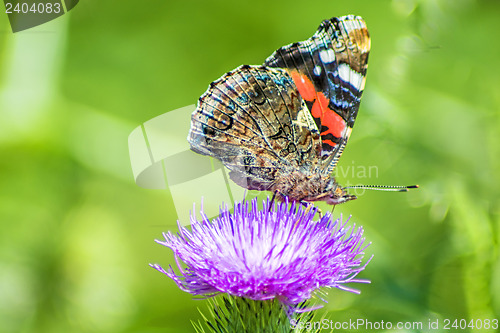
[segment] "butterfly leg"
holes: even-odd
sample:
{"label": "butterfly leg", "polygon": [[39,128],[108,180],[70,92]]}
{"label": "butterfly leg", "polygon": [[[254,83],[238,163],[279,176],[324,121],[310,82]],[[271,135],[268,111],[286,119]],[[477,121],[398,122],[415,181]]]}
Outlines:
{"label": "butterfly leg", "polygon": [[300,201],[300,204],[304,206],[305,207],[309,210],[311,209],[315,209],[318,214],[319,212],[319,218],[322,218],[322,210],[321,212],[320,208],[316,207],[312,202]]}
{"label": "butterfly leg", "polygon": [[280,190],[275,190],[273,194],[272,198],[269,205],[269,210],[270,212],[271,208],[273,205],[276,195],[279,194],[281,195],[282,194],[278,191]]}

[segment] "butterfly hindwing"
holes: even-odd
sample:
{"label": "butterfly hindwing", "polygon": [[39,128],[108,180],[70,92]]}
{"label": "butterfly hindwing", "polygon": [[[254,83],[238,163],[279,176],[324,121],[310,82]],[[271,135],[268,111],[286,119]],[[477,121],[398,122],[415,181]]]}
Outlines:
{"label": "butterfly hindwing", "polygon": [[301,121],[307,109],[292,79],[285,70],[260,66],[242,66],[224,75],[218,80],[212,83],[206,93],[200,97],[197,108],[192,115],[191,129],[188,138],[193,151],[220,159],[231,171],[230,176],[238,184],[249,189],[265,190],[271,186],[279,170],[288,167],[297,167],[300,160],[318,158],[319,136],[310,131],[306,119]]}
{"label": "butterfly hindwing", "polygon": [[325,174],[329,174],[334,169],[348,139],[355,121],[359,107],[361,95],[364,88],[368,56],[370,48],[370,40],[365,23],[361,17],[350,15],[323,21],[314,35],[306,41],[290,44],[279,49],[266,60],[265,65],[272,67],[284,68],[292,78],[307,106],[321,135],[321,151],[322,169]]}

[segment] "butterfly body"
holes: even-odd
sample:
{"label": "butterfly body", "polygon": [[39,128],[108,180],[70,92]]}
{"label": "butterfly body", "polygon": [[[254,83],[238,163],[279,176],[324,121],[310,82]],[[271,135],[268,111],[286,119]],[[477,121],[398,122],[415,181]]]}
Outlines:
{"label": "butterfly body", "polygon": [[271,55],[262,66],[243,65],[228,73],[212,83],[206,93],[201,96],[197,108],[192,115],[191,129],[188,138],[193,151],[219,159],[231,171],[230,176],[233,181],[246,189],[277,192],[293,201],[324,201],[330,204],[338,204],[356,198],[345,191],[331,175],[350,135],[357,113],[364,84],[369,47],[369,38],[363,19],[354,15],[324,21],[311,39],[282,47]]}
{"label": "butterfly body", "polygon": [[278,193],[289,198],[293,198],[294,201],[305,201],[309,202],[320,201],[324,201],[331,205],[335,205],[357,198],[349,194],[336,182],[334,177],[322,175],[317,167],[304,167],[297,169],[286,169],[277,176],[272,188],[270,190]]}

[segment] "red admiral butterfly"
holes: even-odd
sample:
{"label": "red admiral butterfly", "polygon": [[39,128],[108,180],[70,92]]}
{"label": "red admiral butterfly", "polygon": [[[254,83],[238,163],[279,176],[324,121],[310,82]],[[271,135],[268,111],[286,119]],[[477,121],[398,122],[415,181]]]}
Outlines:
{"label": "red admiral butterfly", "polygon": [[[230,178],[242,187],[252,190],[264,190],[277,192],[293,201],[324,201],[329,204],[336,205],[356,198],[338,184],[332,174],[348,140],[357,115],[364,86],[370,44],[370,40],[365,22],[361,17],[350,15],[323,21],[314,35],[307,40],[282,47],[272,54],[262,66],[243,65],[217,79],[200,98],[196,110],[192,113],[191,127],[188,139],[193,151],[219,159],[230,171]],[[404,191],[414,186],[360,186],[366,188],[380,188],[386,190]]]}

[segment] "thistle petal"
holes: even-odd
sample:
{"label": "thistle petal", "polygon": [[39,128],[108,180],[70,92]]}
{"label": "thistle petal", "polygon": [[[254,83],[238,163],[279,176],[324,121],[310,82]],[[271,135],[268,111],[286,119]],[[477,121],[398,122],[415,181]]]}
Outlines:
{"label": "thistle petal", "polygon": [[[163,234],[165,240],[156,242],[169,248],[174,252],[180,273],[176,274],[171,266],[167,271],[157,264],[149,265],[170,277],[182,290],[198,296],[209,297],[219,293],[225,293],[254,300],[266,300],[276,298],[286,305],[294,306],[313,297],[322,288],[333,287],[355,293],[360,292],[345,283],[369,283],[369,281],[355,278],[366,266],[371,259],[362,264],[365,248],[371,244],[364,245],[363,231],[362,227],[345,227],[349,219],[344,222],[340,219],[333,221],[329,213],[317,221],[313,220],[316,211],[285,201],[270,207],[269,198],[263,202],[263,210],[258,209],[257,200],[236,203],[232,214],[227,208],[221,208],[219,216],[211,221],[203,213],[200,222],[193,216],[190,230],[179,225],[179,232],[176,236],[170,232]],[[180,261],[184,263],[187,268],[182,268]]]}

